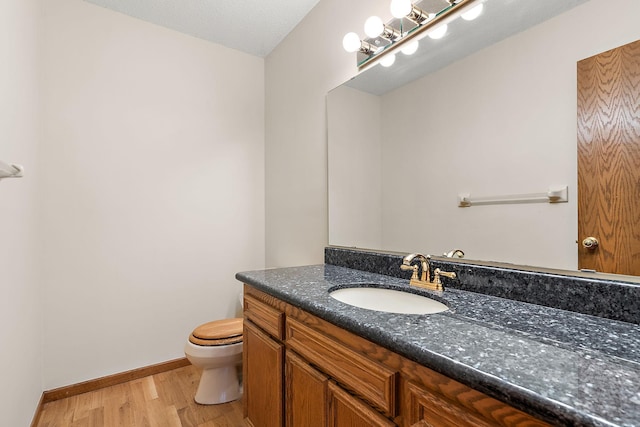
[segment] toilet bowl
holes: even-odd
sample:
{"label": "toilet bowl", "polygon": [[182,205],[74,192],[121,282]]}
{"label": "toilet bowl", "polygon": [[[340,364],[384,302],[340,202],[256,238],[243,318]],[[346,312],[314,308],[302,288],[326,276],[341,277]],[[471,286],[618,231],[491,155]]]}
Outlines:
{"label": "toilet bowl", "polygon": [[237,368],[242,363],[242,318],[234,318],[215,321],[206,323],[195,328],[185,346],[184,351],[187,358],[193,365],[203,369],[195,398],[196,403],[208,405],[229,402],[240,398],[241,391]]}

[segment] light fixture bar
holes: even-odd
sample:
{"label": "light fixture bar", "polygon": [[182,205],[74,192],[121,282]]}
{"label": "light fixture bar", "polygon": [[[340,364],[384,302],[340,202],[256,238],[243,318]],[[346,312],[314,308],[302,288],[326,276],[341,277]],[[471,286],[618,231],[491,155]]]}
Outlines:
{"label": "light fixture bar", "polygon": [[437,15],[433,13],[428,13],[421,9],[413,5],[410,12],[406,17],[406,18],[419,25],[423,24],[426,21],[435,17]]}
{"label": "light fixture bar", "polygon": [[398,40],[402,37],[402,33],[398,30],[390,26],[386,25],[384,25],[383,33],[380,36],[388,40],[394,41]]}
{"label": "light fixture bar", "polygon": [[361,41],[361,46],[360,44],[359,52],[370,55],[374,55],[378,49],[376,46],[366,41]]}
{"label": "light fixture bar", "polygon": [[408,14],[401,18],[396,19],[388,23],[384,27],[398,27],[397,22],[405,18],[415,23],[417,25],[407,31],[401,31],[401,37],[396,39],[387,39],[392,42],[387,45],[379,47],[372,53],[364,53],[361,49],[357,65],[360,71],[376,62],[384,56],[399,49],[404,45],[429,31],[446,24],[452,21],[475,6],[484,2],[487,0],[446,0],[449,5],[442,10],[434,14],[430,14],[411,4]]}

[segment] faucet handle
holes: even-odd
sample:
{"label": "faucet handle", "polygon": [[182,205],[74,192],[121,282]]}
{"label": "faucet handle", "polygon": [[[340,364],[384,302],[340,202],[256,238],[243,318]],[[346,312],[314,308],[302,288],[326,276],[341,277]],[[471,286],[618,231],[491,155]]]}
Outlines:
{"label": "faucet handle", "polygon": [[401,264],[400,267],[401,270],[408,271],[410,270],[413,271],[412,275],[411,280],[417,280],[418,278],[418,265],[411,265]]}
{"label": "faucet handle", "polygon": [[437,286],[438,290],[444,290],[440,276],[444,276],[453,279],[457,277],[456,273],[454,272],[449,272],[443,271],[439,268],[434,269],[434,277],[433,284]]}
{"label": "faucet handle", "polygon": [[454,272],[447,272],[443,271],[438,268],[433,272],[436,273],[440,276],[444,276],[453,279],[457,277],[456,273]]}
{"label": "faucet handle", "polygon": [[436,268],[433,272],[433,284],[438,286],[440,289],[437,290],[442,291],[445,289],[442,285],[442,280],[440,280],[440,276],[448,277],[450,279],[454,279],[458,276],[455,275],[457,274],[452,271],[443,271],[438,268]]}

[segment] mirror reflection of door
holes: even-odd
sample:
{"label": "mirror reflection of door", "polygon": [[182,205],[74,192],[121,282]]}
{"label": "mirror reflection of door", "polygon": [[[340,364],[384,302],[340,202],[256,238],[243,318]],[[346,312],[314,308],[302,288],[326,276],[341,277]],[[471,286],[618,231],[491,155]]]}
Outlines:
{"label": "mirror reflection of door", "polygon": [[640,40],[577,62],[578,111],[577,118],[578,152],[578,260],[580,269],[591,269],[601,272],[631,275],[640,275]]}

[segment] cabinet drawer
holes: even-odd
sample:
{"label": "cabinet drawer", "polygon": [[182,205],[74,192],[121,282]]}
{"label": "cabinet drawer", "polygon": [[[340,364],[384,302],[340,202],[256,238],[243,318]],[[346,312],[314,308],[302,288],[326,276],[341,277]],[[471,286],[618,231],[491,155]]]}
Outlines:
{"label": "cabinet drawer", "polygon": [[329,382],[328,387],[329,392],[328,427],[335,427],[346,426],[353,427],[395,427],[396,425],[360,401],[343,390],[333,382]]}
{"label": "cabinet drawer", "polygon": [[455,397],[455,401],[450,400],[421,386],[408,382],[406,388],[409,403],[408,424],[412,427],[493,427],[501,426],[516,427],[549,427],[549,425],[505,404],[466,387],[461,385],[457,387],[458,393]]}
{"label": "cabinet drawer", "polygon": [[249,295],[245,294],[244,297],[244,317],[258,326],[273,337],[280,340],[284,339],[284,313],[272,307]]}
{"label": "cabinet drawer", "polygon": [[396,372],[384,366],[365,357],[361,354],[306,326],[292,318],[288,318],[286,326],[286,345],[299,354],[310,363],[334,379],[344,387],[383,412],[387,416],[396,417]]}

